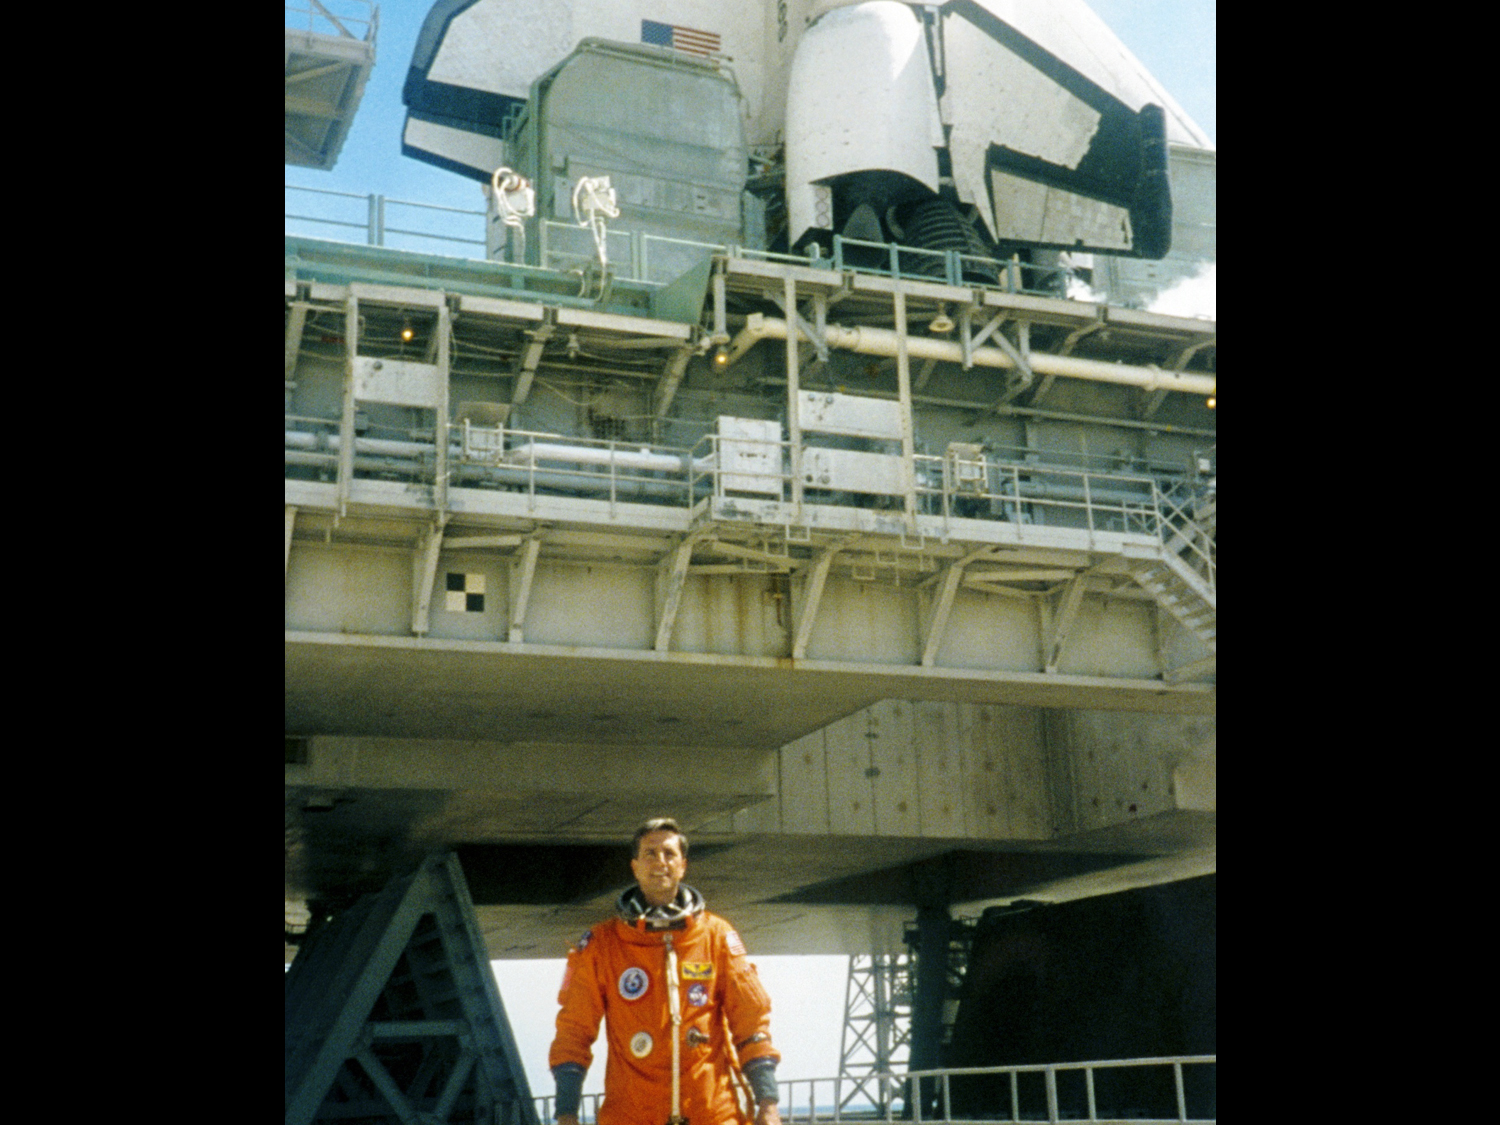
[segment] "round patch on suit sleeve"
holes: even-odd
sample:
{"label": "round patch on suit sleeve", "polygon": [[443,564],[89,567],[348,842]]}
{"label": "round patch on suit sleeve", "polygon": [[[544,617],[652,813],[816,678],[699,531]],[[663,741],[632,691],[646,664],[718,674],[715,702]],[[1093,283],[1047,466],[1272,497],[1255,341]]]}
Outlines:
{"label": "round patch on suit sleeve", "polygon": [[634,1001],[645,995],[649,988],[649,978],[644,970],[638,967],[632,967],[625,970],[621,975],[618,982],[618,991],[623,998],[628,1001]]}
{"label": "round patch on suit sleeve", "polygon": [[643,1030],[633,1036],[630,1045],[631,1054],[637,1058],[643,1058],[649,1054],[653,1048],[654,1044],[652,1036]]}
{"label": "round patch on suit sleeve", "polygon": [[689,1005],[699,1007],[707,1005],[708,1001],[708,992],[706,987],[701,983],[694,983],[688,990],[687,997]]}

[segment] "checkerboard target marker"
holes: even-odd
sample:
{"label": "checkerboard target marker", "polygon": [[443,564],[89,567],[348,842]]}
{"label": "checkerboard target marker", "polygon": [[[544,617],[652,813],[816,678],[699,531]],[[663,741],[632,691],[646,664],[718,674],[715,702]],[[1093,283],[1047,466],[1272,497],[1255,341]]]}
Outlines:
{"label": "checkerboard target marker", "polygon": [[445,609],[451,612],[484,612],[485,578],[483,574],[472,574],[448,572],[446,578]]}

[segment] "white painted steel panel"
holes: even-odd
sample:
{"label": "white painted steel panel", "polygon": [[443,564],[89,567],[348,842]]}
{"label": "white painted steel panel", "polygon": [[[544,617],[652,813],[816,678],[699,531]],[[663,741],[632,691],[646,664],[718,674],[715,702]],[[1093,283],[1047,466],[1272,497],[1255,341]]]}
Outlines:
{"label": "white painted steel panel", "polygon": [[354,360],[355,399],[362,401],[436,409],[440,402],[443,385],[437,365],[360,356]]}
{"label": "white painted steel panel", "polygon": [[897,700],[886,700],[872,706],[869,711],[871,767],[879,772],[874,776],[875,830],[878,835],[911,837],[920,835],[920,813],[918,795],[917,755],[912,740],[912,709],[909,703]]}
{"label": "white painted steel panel", "polygon": [[[999,231],[984,180],[988,145],[999,140],[1018,152],[1073,169],[1090,146],[1101,115],[963,18],[953,17],[944,22],[945,49],[950,72],[958,77],[948,85],[943,101],[943,117],[951,126],[949,141],[955,182],[961,199],[977,204],[991,232]],[[1009,216],[1004,229],[1012,229]]]}
{"label": "white painted steel panel", "polygon": [[726,491],[755,493],[779,497],[782,493],[781,472],[781,422],[718,416],[720,485]]}
{"label": "white painted steel panel", "polygon": [[972,835],[983,838],[1040,839],[1052,836],[1047,814],[1050,804],[1047,794],[1044,750],[1040,733],[1039,711],[1031,708],[959,705],[959,721],[968,750],[967,821]]}
{"label": "white painted steel panel", "polygon": [[814,488],[888,495],[905,493],[904,461],[901,456],[809,447],[803,450],[802,467],[804,483]]}
{"label": "white painted steel panel", "polygon": [[672,650],[682,652],[779,657],[786,655],[789,643],[785,623],[784,597],[775,579],[758,574],[704,575],[689,573],[686,578],[672,638]]}
{"label": "white painted steel panel", "polygon": [[817,210],[817,182],[845,173],[878,168],[905,174],[935,192],[938,187],[937,150],[944,142],[923,27],[910,6],[885,0],[876,0],[827,13],[805,31],[795,50],[787,86],[786,143],[789,238],[794,243],[808,227],[832,228],[832,216]]}
{"label": "white painted steel panel", "polygon": [[899,401],[818,391],[798,391],[799,424],[803,431],[838,434],[875,439],[901,440],[902,432],[902,410]]}
{"label": "white painted steel panel", "polygon": [[533,582],[525,626],[525,638],[528,643],[589,646],[598,648],[648,650],[654,646],[656,627],[654,611],[654,570],[599,564],[581,565],[543,559],[539,562]]}
{"label": "white painted steel panel", "polygon": [[1004,215],[1014,237],[1053,242],[1080,240],[1086,245],[1128,249],[1132,244],[1129,210],[1068,192],[1056,191],[1035,181],[991,170],[991,188],[998,214]]}
{"label": "white painted steel panel", "polygon": [[898,588],[882,582],[852,580],[841,575],[831,575],[825,588],[806,654],[808,660],[856,661],[861,663],[902,665],[919,663],[920,655],[917,639],[917,600],[909,588]]}
{"label": "white painted steel panel", "polygon": [[958,704],[918,702],[913,704],[913,739],[918,761],[921,836],[960,837],[966,834],[965,815],[966,803],[963,748],[956,738]]}
{"label": "white painted steel panel", "polygon": [[780,759],[780,781],[783,830],[789,833],[805,833],[820,834],[828,831],[829,820],[825,731],[817,731],[782,747]]}
{"label": "white painted steel panel", "polygon": [[825,729],[828,775],[829,830],[836,834],[871,835],[874,831],[874,792],[869,771],[871,763],[868,734],[868,720],[864,714],[847,721],[836,723]]}

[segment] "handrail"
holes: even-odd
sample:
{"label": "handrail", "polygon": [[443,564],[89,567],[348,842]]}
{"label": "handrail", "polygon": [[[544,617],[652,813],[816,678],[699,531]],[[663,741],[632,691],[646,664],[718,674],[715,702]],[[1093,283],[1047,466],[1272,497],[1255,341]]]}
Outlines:
{"label": "handrail", "polygon": [[[292,16],[306,16],[306,29],[309,33],[330,34],[320,28],[332,28],[332,34],[342,38],[358,39],[373,44],[377,35],[379,10],[372,0],[284,0],[288,28],[292,27]],[[342,8],[356,7],[368,14],[363,18],[343,12],[335,13],[333,7]],[[350,26],[365,28],[364,35],[358,35],[349,29]],[[299,18],[297,30],[301,30],[301,22]]]}
{"label": "handrail", "polygon": [[[611,272],[617,279],[658,285],[670,282],[674,277],[651,277],[652,246],[678,246],[703,251],[703,258],[725,255],[842,271],[847,269],[918,281],[937,282],[972,289],[976,284],[1013,293],[1054,293],[1056,286],[1028,287],[1023,283],[1028,275],[1068,277],[1067,269],[898,244],[866,242],[834,235],[832,258],[824,257],[821,246],[814,242],[803,255],[757,250],[731,244],[709,243],[617,228],[607,232],[612,244],[629,242],[629,254],[611,254]],[[363,195],[287,184],[287,191],[367,200],[368,213],[364,222],[285,212],[285,219],[354,229],[365,228],[367,245],[385,246],[385,234],[402,234],[480,247],[476,260],[487,260],[488,246],[484,238],[471,238],[387,227],[384,221],[385,206],[403,206],[419,210],[461,214],[479,219],[482,230],[487,212],[396,199],[373,193]],[[582,231],[576,224],[542,218],[539,229],[540,255],[545,267],[553,267],[557,259],[593,260],[592,245],[576,253],[552,243]],[[888,267],[846,264],[845,247],[877,252],[888,260]],[[901,267],[901,261],[932,259],[942,267],[939,274]],[[994,273],[998,281],[992,285],[965,279],[965,269],[972,275],[976,268]]]}
{"label": "handrail", "polygon": [[[1121,1120],[1126,1112],[1132,1125],[1212,1125],[1216,1120],[1216,1094],[1195,1092],[1193,1102],[1208,1101],[1211,1106],[1191,1105],[1182,1069],[1187,1066],[1216,1067],[1216,1054],[1113,1060],[880,1072],[867,1075],[781,1080],[780,1117],[789,1125],[880,1121],[887,1122],[910,1121],[918,1125],[964,1125],[968,1123],[1084,1121],[1100,1125]],[[1156,1067],[1171,1067],[1171,1116],[1143,1117],[1140,1113],[1159,1106],[1105,1106],[1120,1117],[1101,1117],[1095,1076],[1102,1073]],[[987,1105],[981,1113],[958,1116],[953,1113],[953,1078],[1009,1078],[1008,1105]],[[841,1096],[844,1085],[873,1082],[894,1094],[879,1106],[848,1112]],[[1022,1116],[1021,1076],[1040,1075],[1046,1104]],[[603,1094],[587,1094],[579,1111],[582,1125],[595,1123]],[[1074,1090],[1059,1092],[1058,1076],[1077,1073],[1082,1077],[1084,1098],[1078,1099]],[[540,1096],[535,1099],[540,1121],[551,1121],[554,1097]],[[831,1099],[820,1103],[818,1090],[833,1090]],[[1188,1117],[1189,1109],[1213,1115]],[[936,1117],[925,1112],[929,1104],[939,1112]],[[895,1108],[898,1097],[904,1104],[900,1112]]]}
{"label": "handrail", "polygon": [[365,245],[386,246],[386,235],[396,234],[481,248],[481,253],[465,256],[480,261],[486,260],[482,249],[486,245],[483,238],[466,237],[429,230],[417,230],[387,226],[385,210],[389,207],[405,207],[421,212],[436,212],[478,218],[481,230],[486,212],[425,203],[389,197],[375,193],[361,194],[289,184],[285,184],[286,192],[364,201],[366,205],[363,220],[294,213],[288,209],[284,214],[285,220],[365,231]]}
{"label": "handrail", "polygon": [[[610,498],[692,509],[703,498],[787,501],[794,495],[789,441],[706,433],[690,448],[631,441],[475,426],[465,421],[448,425],[450,483],[518,487],[530,494],[607,494]],[[942,517],[947,535],[961,534],[955,520],[1019,523],[1151,536],[1182,557],[1215,589],[1213,538],[1183,508],[1178,487],[1164,488],[1157,477],[1142,473],[1102,471],[1050,464],[915,454],[915,497],[917,514]],[[355,436],[356,470],[430,483],[437,462],[431,430],[382,439],[370,432]],[[336,460],[339,420],[287,415],[288,464],[315,467]],[[846,506],[868,505],[844,487],[803,484],[804,504]]]}
{"label": "handrail", "polygon": [[1158,508],[1160,515],[1158,534],[1164,546],[1181,556],[1186,554],[1184,561],[1205,580],[1210,591],[1216,591],[1216,566],[1215,537],[1200,524],[1189,506],[1205,499],[1205,492],[1192,481],[1184,480],[1165,490],[1158,489]]}

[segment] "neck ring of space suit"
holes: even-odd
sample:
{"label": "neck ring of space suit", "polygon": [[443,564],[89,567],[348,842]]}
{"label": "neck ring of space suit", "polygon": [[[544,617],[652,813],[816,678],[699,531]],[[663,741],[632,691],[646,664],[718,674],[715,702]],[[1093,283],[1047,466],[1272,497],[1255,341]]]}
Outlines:
{"label": "neck ring of space suit", "polygon": [[679,884],[677,894],[672,902],[660,907],[649,904],[638,886],[629,887],[621,893],[616,903],[616,909],[620,919],[633,928],[654,931],[683,928],[690,918],[702,914],[705,909],[705,902],[700,892],[686,884]]}

